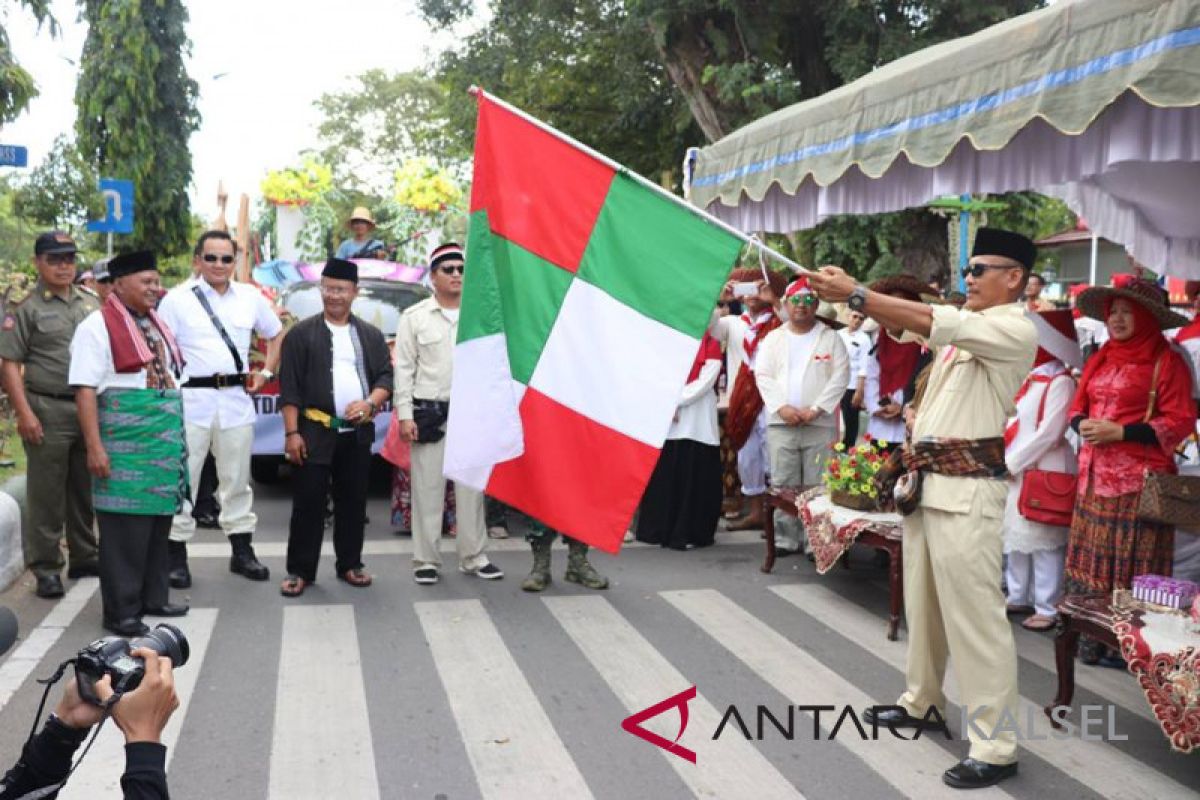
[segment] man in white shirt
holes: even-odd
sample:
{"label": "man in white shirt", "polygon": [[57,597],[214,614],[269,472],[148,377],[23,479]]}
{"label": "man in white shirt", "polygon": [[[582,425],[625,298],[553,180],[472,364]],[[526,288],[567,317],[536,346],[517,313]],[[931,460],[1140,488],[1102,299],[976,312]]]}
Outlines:
{"label": "man in white shirt", "polygon": [[[783,297],[789,323],[767,336],[761,346],[754,374],[768,415],[767,441],[770,458],[772,485],[780,487],[812,487],[821,481],[830,448],[836,441],[837,429],[836,413],[850,378],[849,356],[831,321],[824,322],[817,316],[818,298],[809,287],[807,277],[801,276],[788,287]],[[796,552],[802,547],[799,520],[776,512],[775,531],[777,552]]]}
{"label": "man in white shirt", "polygon": [[850,323],[838,333],[848,353],[850,365],[850,382],[842,397],[841,406],[844,430],[842,440],[847,449],[853,447],[857,440],[859,427],[859,416],[864,404],[864,395],[867,367],[871,345],[870,337],[861,329],[866,319],[864,314],[851,310],[848,317]]}
{"label": "man in white shirt", "polygon": [[[185,358],[188,380],[182,385],[193,505],[201,482],[201,472],[210,450],[214,457],[219,485],[220,524],[232,546],[230,570],[257,582],[269,578],[269,569],[257,560],[251,542],[256,523],[250,479],[250,462],[256,411],[251,397],[273,378],[283,334],[282,324],[263,294],[250,285],[232,281],[237,245],[226,231],[211,230],[201,235],[194,249],[194,278],[167,293],[158,312],[172,330]],[[189,507],[174,517],[169,545],[170,581],[173,588],[186,588],[191,585],[186,546],[197,526]],[[269,340],[264,371],[249,373],[249,350],[254,332]]]}
{"label": "man in white shirt", "polygon": [[[438,544],[441,534],[445,484],[443,469],[445,445],[445,425],[448,415],[454,352],[462,293],[464,258],[461,246],[448,242],[431,251],[429,274],[435,295],[410,307],[400,317],[395,343],[395,378],[394,401],[402,438],[411,443],[412,524],[414,580],[423,586],[438,582],[441,560]],[[491,580],[503,578],[503,572],[489,561],[485,552],[487,540],[483,494],[465,485],[454,484],[457,520],[456,542],[460,572]]]}

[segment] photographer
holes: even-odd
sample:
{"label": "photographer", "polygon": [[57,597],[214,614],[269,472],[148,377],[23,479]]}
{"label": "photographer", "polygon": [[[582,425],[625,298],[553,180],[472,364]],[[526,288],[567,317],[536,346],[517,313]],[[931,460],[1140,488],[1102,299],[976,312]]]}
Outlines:
{"label": "photographer", "polygon": [[[126,765],[121,783],[125,800],[169,798],[165,769],[166,747],[160,742],[162,731],[179,703],[175,690],[172,661],[147,647],[134,649],[131,654],[144,660],[146,674],[136,689],[122,696],[111,708],[111,717],[126,737]],[[0,781],[0,800],[18,800],[40,789],[61,784],[70,772],[74,755],[91,730],[105,716],[104,708],[81,699],[76,679],[67,680],[60,702],[40,732],[26,744],[18,761]],[[110,676],[106,675],[94,685],[97,697],[106,704],[113,695]],[[51,793],[32,796],[51,798],[58,796],[56,787]]]}

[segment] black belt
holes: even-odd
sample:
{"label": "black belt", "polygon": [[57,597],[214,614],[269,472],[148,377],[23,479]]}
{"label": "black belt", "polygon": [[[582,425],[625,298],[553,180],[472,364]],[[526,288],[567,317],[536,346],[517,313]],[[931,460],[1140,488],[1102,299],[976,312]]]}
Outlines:
{"label": "black belt", "polygon": [[26,388],[26,392],[40,396],[58,400],[75,402],[75,393],[54,393],[42,392],[28,388]]}
{"label": "black belt", "polygon": [[240,373],[231,375],[216,375],[201,377],[195,377],[191,378],[184,384],[182,388],[222,388],[238,386],[244,386],[247,379],[247,375]]}

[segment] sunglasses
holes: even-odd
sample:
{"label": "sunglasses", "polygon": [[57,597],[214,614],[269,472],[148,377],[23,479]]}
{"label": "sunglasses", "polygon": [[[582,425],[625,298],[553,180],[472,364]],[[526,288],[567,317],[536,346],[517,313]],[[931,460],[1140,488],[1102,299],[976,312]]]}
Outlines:
{"label": "sunglasses", "polygon": [[74,264],[77,257],[75,253],[66,253],[62,254],[51,254],[44,256],[47,263],[52,266],[56,266],[70,264]]}
{"label": "sunglasses", "polygon": [[442,266],[438,268],[445,274],[449,275],[457,273],[461,275],[465,273],[465,266],[460,264],[458,265],[452,265]]}
{"label": "sunglasses", "polygon": [[814,306],[818,304],[818,299],[815,295],[809,294],[795,294],[788,298],[789,302],[795,305],[805,304]]}
{"label": "sunglasses", "polygon": [[1002,265],[977,263],[963,266],[960,271],[964,280],[968,275],[977,279],[981,277],[987,269],[1006,269],[1021,268],[1015,265]]}
{"label": "sunglasses", "polygon": [[229,255],[223,255],[219,256],[215,254],[204,254],[202,257],[203,261],[210,264],[219,262],[222,264],[228,265],[233,263],[236,257]]}

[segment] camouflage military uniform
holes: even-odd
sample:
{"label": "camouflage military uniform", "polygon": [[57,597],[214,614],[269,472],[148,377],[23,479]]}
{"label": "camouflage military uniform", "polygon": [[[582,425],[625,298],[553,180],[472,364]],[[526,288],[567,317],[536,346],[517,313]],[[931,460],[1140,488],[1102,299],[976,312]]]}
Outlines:
{"label": "camouflage military uniform", "polygon": [[10,299],[0,329],[0,358],[22,364],[26,399],[44,429],[41,444],[23,443],[27,458],[27,481],[23,541],[26,564],[37,576],[57,575],[64,565],[59,543],[64,525],[72,569],[97,563],[97,540],[93,530],[94,514],[85,446],[68,377],[70,342],[79,323],[99,307],[98,297],[87,289],[72,285],[67,300],[55,294],[39,281],[24,298]]}
{"label": "camouflage military uniform", "polygon": [[[526,539],[530,543],[533,554],[533,565],[530,575],[523,581],[521,588],[526,591],[535,592],[543,591],[551,582],[550,568],[551,564],[551,548],[558,532],[531,517],[527,517],[529,525]],[[608,585],[608,579],[597,572],[587,559],[588,546],[564,534],[562,538],[568,545],[568,563],[563,580],[580,584],[590,589],[605,589]]]}

